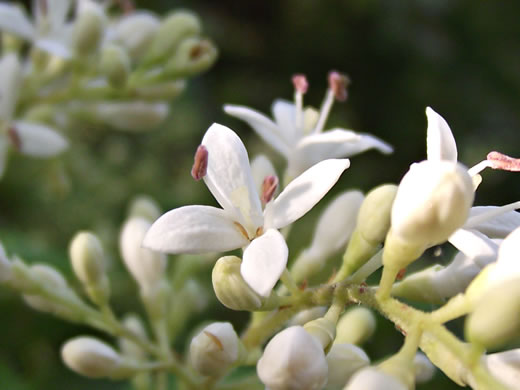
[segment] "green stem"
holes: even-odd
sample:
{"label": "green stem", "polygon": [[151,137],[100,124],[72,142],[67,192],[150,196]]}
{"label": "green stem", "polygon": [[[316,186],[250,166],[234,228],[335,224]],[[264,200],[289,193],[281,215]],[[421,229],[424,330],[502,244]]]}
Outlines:
{"label": "green stem", "polygon": [[469,313],[472,309],[471,305],[466,298],[465,294],[458,294],[452,298],[440,308],[430,313],[431,320],[441,324],[448,322],[454,319],[465,315]]}

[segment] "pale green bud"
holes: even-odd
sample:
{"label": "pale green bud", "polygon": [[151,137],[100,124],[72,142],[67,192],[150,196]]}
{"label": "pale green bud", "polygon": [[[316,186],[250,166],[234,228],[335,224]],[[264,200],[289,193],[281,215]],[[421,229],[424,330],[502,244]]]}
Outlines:
{"label": "pale green bud", "polygon": [[137,11],[127,15],[123,16],[114,27],[112,33],[112,41],[122,45],[127,50],[129,54],[134,60],[142,57],[149,48],[150,43],[154,37],[156,32],[159,27],[159,19],[153,14],[141,11]]}
{"label": "pale green bud", "polygon": [[197,336],[192,339],[190,346],[190,359],[191,363],[196,370],[203,375],[208,376],[219,376],[221,375],[239,361],[244,351],[239,339],[231,324],[227,322],[216,322],[204,328]]}
{"label": "pale green bud", "polygon": [[415,382],[419,384],[425,383],[431,380],[435,374],[436,369],[427,356],[419,352],[415,355],[413,363],[415,370]]}
{"label": "pale green bud", "polygon": [[151,222],[156,221],[162,213],[160,207],[156,201],[152,197],[145,195],[139,195],[133,199],[130,205],[128,215],[131,217],[141,217]]}
{"label": "pale green bud", "polygon": [[349,382],[344,388],[344,390],[409,390],[413,388],[407,387],[405,384],[395,377],[384,372],[374,367],[367,367],[357,372],[356,372]]}
{"label": "pale green bud", "polygon": [[298,325],[302,326],[306,323],[324,316],[327,310],[326,306],[319,306],[304,310],[297,314],[290,320],[289,325],[292,326]]}
{"label": "pale green bud", "polygon": [[488,289],[476,304],[473,312],[466,318],[465,327],[465,333],[466,337],[469,341],[483,346],[488,349],[497,349],[516,339],[520,338],[520,279],[513,279],[502,282],[500,286]]}
{"label": "pale green bud", "polygon": [[254,311],[259,309],[262,305],[262,297],[253,290],[245,281],[240,273],[241,259],[235,256],[226,256],[220,258],[216,263],[212,272],[212,282],[215,293],[219,301],[225,306],[234,310],[241,310]]}
{"label": "pale green bud", "polygon": [[496,353],[485,356],[483,359],[488,369],[493,376],[513,390],[517,388],[520,381],[520,349],[514,349],[512,350]]}
{"label": "pale green bud", "polygon": [[189,37],[180,42],[178,47],[172,58],[166,63],[164,70],[165,75],[170,77],[181,78],[191,76],[202,72],[206,70],[215,62],[217,55],[217,50],[213,43],[209,40],[196,37]]}
{"label": "pale green bud", "polygon": [[186,80],[180,80],[161,82],[157,84],[142,86],[135,88],[136,97],[145,99],[146,100],[160,100],[169,101],[180,95],[186,87]]}
{"label": "pale green bud", "polygon": [[73,46],[78,54],[83,55],[88,55],[97,49],[101,41],[106,23],[106,17],[101,6],[90,0],[82,0],[79,4],[78,13],[74,25],[72,33],[72,38]]}
{"label": "pale green bud", "polygon": [[101,74],[105,76],[110,85],[114,87],[122,87],[126,84],[131,68],[130,59],[125,50],[120,47],[113,45],[107,45],[102,48],[101,55],[100,64],[99,66]]}
{"label": "pale green bud", "polygon": [[119,130],[134,131],[138,131],[149,130],[157,126],[165,120],[169,112],[169,108],[167,104],[162,102],[156,103],[150,103],[139,101],[131,102],[104,102],[91,105],[85,108],[86,113],[93,115],[94,119],[114,128]]}
{"label": "pale green bud", "polygon": [[321,344],[324,350],[327,351],[330,347],[336,336],[336,323],[326,318],[318,318],[307,323],[303,326],[304,330],[317,339]]}
{"label": "pale green bud", "polygon": [[374,334],[376,327],[376,318],[372,311],[364,307],[355,307],[348,310],[342,316],[338,322],[336,331],[337,333],[335,343],[344,343],[361,345],[366,341]]}
{"label": "pale green bud", "polygon": [[163,19],[154,37],[150,43],[150,48],[147,52],[144,61],[146,63],[154,63],[160,60],[174,51],[181,41],[189,37],[199,35],[202,29],[200,21],[196,15],[188,11],[176,11]]}
{"label": "pale green bud", "polygon": [[11,266],[12,268],[12,266],[10,261],[6,253],[2,244],[0,242],[0,283],[4,283],[10,280],[12,276]]}
{"label": "pale green bud", "polygon": [[79,374],[91,378],[110,378],[117,379],[129,377],[137,373],[135,362],[125,360],[111,347],[98,339],[91,337],[77,337],[67,342],[63,347],[61,351],[62,359],[69,368]]}
{"label": "pale green bud", "polygon": [[272,390],[322,390],[327,382],[328,374],[327,361],[321,343],[300,326],[294,326],[285,329],[277,334],[270,340],[257,364],[257,374],[266,387]]}
{"label": "pale green bud", "polygon": [[74,237],[71,242],[69,249],[69,254],[74,272],[77,277],[85,287],[88,294],[94,303],[101,305],[105,303],[108,299],[110,294],[109,282],[105,270],[104,252],[99,238],[91,232],[79,232]]}
{"label": "pale green bud", "polygon": [[384,184],[373,189],[367,194],[365,199],[361,205],[357,219],[357,228],[364,239],[369,243],[375,246],[383,242],[390,228],[390,220],[392,207],[398,188],[395,184]]}
{"label": "pale green bud", "polygon": [[345,343],[339,344],[335,343],[326,357],[328,368],[328,374],[327,389],[332,390],[341,390],[352,376],[355,372],[369,365],[370,364],[370,360],[366,353],[360,348],[354,345]]}

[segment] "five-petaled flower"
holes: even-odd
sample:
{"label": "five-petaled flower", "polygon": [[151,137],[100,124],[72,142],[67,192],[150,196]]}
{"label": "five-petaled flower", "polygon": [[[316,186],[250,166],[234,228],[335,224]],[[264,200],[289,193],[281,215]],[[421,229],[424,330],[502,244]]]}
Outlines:
{"label": "five-petaled flower", "polygon": [[203,137],[202,144],[207,150],[207,169],[203,180],[222,208],[195,205],[182,207],[169,211],[158,219],[149,230],[143,242],[144,246],[154,250],[170,253],[193,253],[224,252],[240,248],[244,249],[241,273],[245,281],[260,295],[268,296],[286,267],[288,255],[288,249],[284,239],[278,229],[290,224],[304,215],[327,193],[350,163],[348,159],[330,159],[322,161],[310,168],[294,180],[275,198],[268,203],[263,210],[261,201],[252,176],[247,152],[239,137],[227,127],[214,123]]}

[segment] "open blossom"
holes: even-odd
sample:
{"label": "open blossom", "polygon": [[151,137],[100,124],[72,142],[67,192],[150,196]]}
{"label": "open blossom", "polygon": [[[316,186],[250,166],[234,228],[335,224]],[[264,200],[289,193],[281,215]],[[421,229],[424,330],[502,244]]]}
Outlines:
{"label": "open blossom", "polygon": [[11,53],[3,56],[0,60],[0,179],[5,171],[9,147],[25,155],[44,158],[53,156],[62,152],[68,145],[67,141],[59,133],[45,125],[39,123],[13,119],[22,82],[21,66],[16,54]]}
{"label": "open blossom", "polygon": [[[323,132],[324,125],[328,116],[334,100],[339,99],[338,86],[334,76],[341,76],[336,72],[331,72],[329,79],[330,86],[320,112],[311,107],[303,108],[302,97],[306,89],[296,82],[295,104],[279,99],[275,100],[272,106],[273,120],[253,109],[237,105],[224,105],[225,112],[246,122],[257,132],[259,136],[288,161],[288,177],[293,178],[323,159],[349,157],[374,148],[385,154],[392,153],[392,147],[376,137],[368,134],[357,133],[351,130],[336,128]],[[343,86],[345,93],[347,88]]]}
{"label": "open blossom", "polygon": [[240,248],[244,249],[241,273],[245,281],[260,295],[268,296],[285,268],[288,256],[288,249],[284,239],[277,229],[288,225],[303,216],[326,194],[349,164],[348,159],[329,159],[316,164],[294,180],[275,198],[268,203],[263,210],[251,171],[247,152],[239,137],[227,127],[214,123],[206,132],[201,145],[207,149],[207,167],[206,174],[203,178],[205,183],[223,209],[207,206],[185,206],[167,212],[154,223],[145,237],[142,245],[154,250],[170,253],[192,253],[223,252]]}

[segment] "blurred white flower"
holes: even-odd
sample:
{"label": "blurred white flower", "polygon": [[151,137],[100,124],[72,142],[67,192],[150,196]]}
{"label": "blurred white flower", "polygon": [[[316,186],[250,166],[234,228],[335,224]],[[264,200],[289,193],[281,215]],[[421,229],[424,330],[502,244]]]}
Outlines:
{"label": "blurred white flower", "polygon": [[[208,152],[197,154],[207,159],[207,169],[203,177],[206,184],[223,209],[207,206],[187,206],[172,210],[160,217],[152,226],[145,237],[142,245],[154,250],[170,253],[191,253],[224,252],[244,247],[244,252],[241,272],[244,279],[258,294],[267,297],[287,265],[288,249],[284,239],[277,229],[288,225],[303,216],[326,194],[349,164],[349,160],[330,159],[320,162],[292,181],[276,199],[270,201],[263,211],[253,178],[246,149],[238,136],[227,127],[214,123],[206,133],[201,144]],[[196,166],[203,166],[206,162],[196,162]]]}
{"label": "blurred white flower", "polygon": [[303,109],[303,95],[307,88],[304,76],[298,75],[293,78],[296,91],[294,104],[284,100],[275,100],[272,106],[274,121],[255,110],[244,106],[232,105],[224,105],[225,112],[246,122],[257,132],[259,136],[288,161],[287,175],[291,180],[313,165],[320,161],[331,158],[349,157],[374,148],[385,154],[392,153],[392,147],[376,137],[367,134],[357,133],[351,130],[336,128],[323,132],[325,122],[335,99],[341,100],[346,98],[346,83],[344,77],[332,71],[329,75],[329,88],[320,112],[311,107]]}

